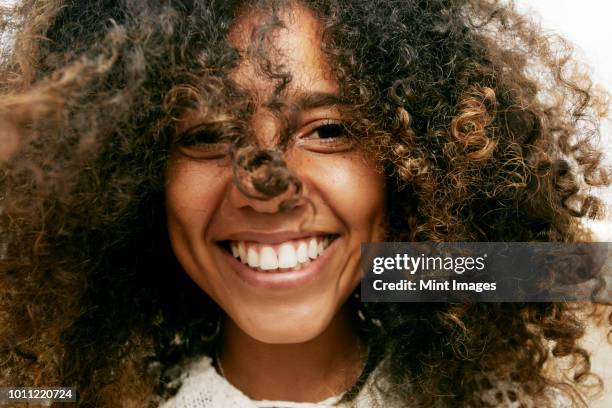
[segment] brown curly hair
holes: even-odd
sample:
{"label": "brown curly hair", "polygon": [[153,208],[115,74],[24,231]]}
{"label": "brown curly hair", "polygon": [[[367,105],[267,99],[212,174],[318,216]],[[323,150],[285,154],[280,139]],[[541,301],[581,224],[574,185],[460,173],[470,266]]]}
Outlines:
{"label": "brown curly hair", "polygon": [[[103,1],[23,0],[15,9],[0,12],[2,30],[14,36],[14,47],[3,55],[0,71],[0,386],[77,386],[82,407],[153,406],[176,390],[176,368],[189,357],[210,353],[210,339],[220,310],[183,272],[170,249],[164,219],[164,175],[177,120],[186,114],[232,100],[226,76],[238,61],[225,36],[244,1],[211,0]],[[373,155],[387,178],[388,241],[584,241],[592,238],[579,219],[600,217],[603,205],[588,189],[608,184],[608,175],[600,164],[602,153],[596,146],[600,120],[607,110],[605,95],[598,94],[571,58],[571,47],[560,38],[547,36],[505,2],[493,0],[300,0],[316,13],[325,28],[323,45],[346,98],[356,110],[352,133],[360,136],[361,147]],[[585,404],[582,393],[599,381],[590,372],[589,353],[577,344],[585,329],[584,313],[593,306],[558,303],[448,304],[363,303],[362,334],[373,351],[361,377],[344,399],[350,400],[383,356],[389,362],[383,373],[406,406],[491,406],[502,402],[499,392],[506,383],[518,385],[508,398],[518,400],[516,391],[543,406],[553,406],[563,394],[577,407]],[[283,0],[263,0],[246,3],[270,12],[269,30],[280,24],[275,13]],[[570,381],[550,372],[549,365],[565,357],[575,361]],[[262,68],[282,85],[292,80],[263,59]]]}

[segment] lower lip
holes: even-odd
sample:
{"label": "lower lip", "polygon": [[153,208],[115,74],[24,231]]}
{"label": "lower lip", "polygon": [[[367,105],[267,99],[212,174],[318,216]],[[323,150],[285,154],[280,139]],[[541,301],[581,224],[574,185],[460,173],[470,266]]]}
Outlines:
{"label": "lower lip", "polygon": [[244,264],[223,249],[219,248],[226,258],[230,266],[242,280],[254,287],[280,290],[297,288],[308,284],[322,274],[326,265],[335,251],[340,237],[338,237],[315,259],[298,270],[294,270],[266,272],[250,268],[248,265]]}

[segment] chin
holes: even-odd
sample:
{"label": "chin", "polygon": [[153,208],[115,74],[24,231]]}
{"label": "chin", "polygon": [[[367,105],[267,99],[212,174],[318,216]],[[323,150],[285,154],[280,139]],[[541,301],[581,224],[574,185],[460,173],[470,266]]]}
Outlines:
{"label": "chin", "polygon": [[305,307],[287,307],[280,310],[252,310],[241,316],[236,319],[230,316],[239,327],[247,334],[258,341],[271,344],[293,344],[306,342],[315,338],[325,331],[335,314],[336,310],[332,310],[321,307],[313,307],[311,303]]}

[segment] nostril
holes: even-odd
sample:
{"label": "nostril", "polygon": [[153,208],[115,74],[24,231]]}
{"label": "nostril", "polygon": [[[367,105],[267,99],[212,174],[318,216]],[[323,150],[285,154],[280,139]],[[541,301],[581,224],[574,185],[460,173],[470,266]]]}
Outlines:
{"label": "nostril", "polygon": [[299,198],[288,198],[290,199],[283,200],[279,205],[279,211],[282,212],[287,212],[291,210],[297,206],[299,202]]}

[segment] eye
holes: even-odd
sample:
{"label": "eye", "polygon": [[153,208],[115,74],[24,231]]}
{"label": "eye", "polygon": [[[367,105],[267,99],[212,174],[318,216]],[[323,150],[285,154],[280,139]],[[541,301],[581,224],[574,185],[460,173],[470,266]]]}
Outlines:
{"label": "eye", "polygon": [[309,150],[321,153],[330,153],[341,152],[349,150],[353,147],[353,141],[345,123],[335,120],[327,120],[311,122],[304,130],[300,132],[299,139],[301,145]]}
{"label": "eye", "polygon": [[189,157],[197,159],[214,159],[224,157],[229,153],[230,143],[230,136],[224,132],[220,125],[216,124],[205,124],[189,129],[177,137],[174,143],[175,147],[183,154]]}
{"label": "eye", "polygon": [[180,138],[179,144],[184,147],[189,147],[201,145],[208,145],[216,143],[220,140],[220,135],[213,132],[201,130],[199,131],[191,132],[185,135]]}
{"label": "eye", "polygon": [[317,135],[321,139],[330,139],[334,138],[345,137],[345,129],[343,125],[339,123],[328,123],[317,127],[313,133]]}

